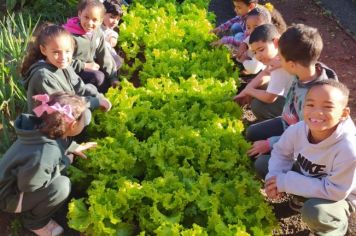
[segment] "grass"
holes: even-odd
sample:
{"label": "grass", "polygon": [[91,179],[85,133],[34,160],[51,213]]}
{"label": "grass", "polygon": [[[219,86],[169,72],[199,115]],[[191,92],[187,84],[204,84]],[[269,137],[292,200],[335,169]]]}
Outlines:
{"label": "grass", "polygon": [[0,22],[0,118],[2,127],[0,127],[0,140],[2,144],[0,148],[0,155],[10,146],[13,140],[14,136],[13,122],[19,113],[20,114],[25,109],[26,103],[26,95],[21,84],[21,78],[18,69],[21,64],[24,55],[28,44],[32,36],[33,30],[38,22],[38,18],[34,23],[30,16],[24,17],[20,14],[12,14],[4,17]]}

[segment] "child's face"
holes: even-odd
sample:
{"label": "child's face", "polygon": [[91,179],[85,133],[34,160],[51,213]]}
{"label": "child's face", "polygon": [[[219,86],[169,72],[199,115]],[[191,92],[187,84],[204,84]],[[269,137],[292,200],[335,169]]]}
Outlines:
{"label": "child's face", "polygon": [[78,13],[79,19],[80,19],[80,23],[85,32],[91,32],[98,28],[102,23],[103,19],[103,13],[101,8],[93,6],[94,7],[87,7],[83,10]]}
{"label": "child's face", "polygon": [[115,15],[111,13],[106,13],[104,16],[104,18],[103,22],[105,26],[111,29],[115,28],[118,24],[121,18],[119,15]]}
{"label": "child's face", "polygon": [[67,35],[60,35],[47,40],[48,42],[44,45],[40,45],[40,49],[42,54],[46,57],[46,61],[51,64],[58,68],[63,69],[69,66],[71,62],[73,53],[73,40]]}
{"label": "child's face", "polygon": [[348,116],[350,111],[349,110],[346,99],[340,90],[336,88],[329,85],[323,85],[321,86],[317,86],[311,89],[308,93],[305,99],[304,110],[304,120],[310,129],[311,135],[314,139],[316,138],[320,141],[330,136],[335,130],[339,122],[346,119]]}
{"label": "child's face", "polygon": [[241,1],[235,2],[234,0],[233,5],[234,3],[234,9],[235,13],[239,16],[243,16],[247,14],[249,11],[253,9],[255,4],[246,5],[244,2],[239,2]]}
{"label": "child's face", "polygon": [[274,59],[277,55],[278,57],[278,50],[277,41],[275,38],[275,40],[268,42],[259,41],[255,42],[250,45],[251,50],[254,54],[257,60],[261,62],[266,65],[268,65],[270,61]]}
{"label": "child's face", "polygon": [[246,29],[247,35],[250,35],[256,27],[261,25],[265,23],[265,22],[262,21],[261,17],[257,16],[248,16],[246,20]]}
{"label": "child's face", "polygon": [[86,109],[87,110],[84,110],[79,120],[77,120],[69,125],[69,129],[68,127],[66,136],[70,136],[71,137],[79,135],[83,130],[85,126],[89,125],[91,120],[91,114],[90,110]]}

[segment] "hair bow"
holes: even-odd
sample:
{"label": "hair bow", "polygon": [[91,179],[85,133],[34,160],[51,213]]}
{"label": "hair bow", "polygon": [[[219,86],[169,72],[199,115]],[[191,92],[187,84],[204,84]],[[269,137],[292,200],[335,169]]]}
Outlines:
{"label": "hair bow", "polygon": [[72,106],[68,105],[61,106],[58,102],[52,105],[48,105],[48,103],[50,99],[48,95],[46,94],[39,94],[41,95],[36,95],[32,97],[35,101],[40,101],[42,104],[33,109],[33,111],[37,117],[41,117],[45,111],[47,114],[51,114],[54,112],[58,112],[64,115],[65,121],[69,123],[75,120],[75,119],[72,113]]}

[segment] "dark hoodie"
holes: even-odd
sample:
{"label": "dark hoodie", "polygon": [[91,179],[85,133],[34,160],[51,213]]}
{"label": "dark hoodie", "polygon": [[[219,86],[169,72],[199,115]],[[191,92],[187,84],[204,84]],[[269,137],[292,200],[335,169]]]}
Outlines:
{"label": "dark hoodie", "polygon": [[43,135],[36,127],[40,124],[40,120],[32,115],[26,114],[22,114],[17,119],[15,123],[15,129],[18,138],[0,160],[0,209],[11,212],[15,210],[18,203],[20,192],[32,192],[46,187],[51,183],[53,179],[60,175],[60,171],[71,163],[65,154],[65,144],[64,140],[56,139],[58,140],[51,139]]}
{"label": "dark hoodie", "polygon": [[84,96],[89,104],[90,108],[94,109],[99,107],[99,101],[98,96],[100,95],[95,86],[90,84],[85,84],[78,75],[74,72],[73,68],[69,66],[65,69],[60,69],[44,61],[39,61],[31,66],[24,76],[23,80],[23,84],[27,92],[28,112],[31,113],[34,107],[34,102],[32,96],[39,94],[52,94],[55,92],[63,91],[64,92],[73,92],[77,95]]}

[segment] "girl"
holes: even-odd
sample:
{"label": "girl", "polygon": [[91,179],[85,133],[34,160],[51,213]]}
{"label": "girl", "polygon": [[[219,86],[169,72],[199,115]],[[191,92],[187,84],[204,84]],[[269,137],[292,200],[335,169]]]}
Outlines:
{"label": "girl", "polygon": [[[0,209],[7,212],[20,213],[22,219],[23,225],[37,235],[44,236],[51,236],[63,234],[63,228],[50,218],[61,206],[65,201],[69,195],[71,187],[70,181],[68,177],[61,175],[61,171],[67,167],[73,160],[73,156],[66,153],[66,141],[68,137],[74,136],[80,133],[86,125],[90,123],[91,114],[87,107],[85,102],[81,97],[62,92],[49,95],[37,95],[32,98],[42,103],[33,110],[35,115],[27,114],[23,114],[18,117],[15,123],[15,127],[17,138],[15,142],[4,155],[0,162]],[[95,143],[90,143],[85,146],[81,146],[81,152],[96,145]]]}
{"label": "girl", "polygon": [[85,96],[89,107],[93,109],[100,106],[104,110],[109,110],[112,104],[101,94],[97,90],[93,85],[83,83],[82,81],[70,65],[74,48],[74,41],[70,33],[60,26],[48,24],[44,24],[38,28],[34,34],[33,41],[30,43],[27,55],[26,55],[22,64],[21,73],[23,77],[23,83],[27,92],[28,110],[31,113],[34,105],[31,96],[44,93],[49,94],[60,91],[67,92],[73,92],[78,95]]}
{"label": "girl", "polygon": [[122,63],[123,59],[119,56],[115,50],[116,44],[117,46],[118,36],[119,36],[117,31],[118,24],[120,20],[123,15],[123,11],[121,8],[121,1],[117,0],[105,0],[103,3],[107,12],[104,14],[104,18],[103,23],[101,26],[101,30],[103,31],[107,47],[108,47],[113,58],[116,64],[117,69],[119,69],[122,65]]}
{"label": "girl", "polygon": [[85,83],[91,83],[98,87],[98,91],[105,93],[110,86],[117,87],[118,85],[116,64],[110,53],[109,49],[105,44],[105,40],[103,32],[100,29],[100,25],[102,24],[105,11],[104,5],[98,0],[85,0],[80,2],[78,8],[78,17],[70,18],[64,26],[65,29],[72,33],[76,43],[76,49],[74,53],[74,59],[72,65],[74,68],[76,73],[82,78]]}

